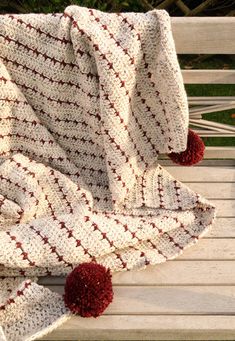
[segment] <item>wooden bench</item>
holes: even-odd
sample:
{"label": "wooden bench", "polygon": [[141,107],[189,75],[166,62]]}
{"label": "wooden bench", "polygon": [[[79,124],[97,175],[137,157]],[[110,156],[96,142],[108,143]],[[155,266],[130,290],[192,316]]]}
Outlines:
{"label": "wooden bench", "polygon": [[[150,266],[143,271],[114,274],[113,279],[115,297],[113,302],[101,317],[87,319],[76,316],[42,339],[45,340],[235,340],[235,334],[235,167],[235,147],[208,147],[206,151],[205,160],[197,166],[187,167],[173,166],[171,162],[163,158],[160,162],[175,177],[216,204],[218,208],[218,216],[212,230],[195,245],[188,249],[178,258],[156,266]],[[194,17],[190,18],[172,17],[173,34],[175,38],[177,53],[184,54],[235,54],[235,18],[229,17]],[[235,127],[210,122],[203,119],[203,113],[235,108],[235,97],[189,97],[190,106],[195,105],[190,110],[190,121],[197,126],[196,130],[203,136],[235,136]],[[185,83],[200,83],[235,84],[235,70],[182,70]],[[64,278],[43,278],[39,281],[54,290],[63,293]]]}

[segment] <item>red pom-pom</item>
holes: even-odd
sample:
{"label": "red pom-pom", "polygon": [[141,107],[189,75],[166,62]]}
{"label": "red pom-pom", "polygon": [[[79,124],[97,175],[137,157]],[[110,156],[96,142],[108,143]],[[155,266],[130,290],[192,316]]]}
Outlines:
{"label": "red pom-pom", "polygon": [[69,308],[73,314],[77,314],[83,317],[96,317],[100,315],[112,301],[113,297],[113,293],[111,277],[110,270],[99,264],[93,263],[82,263],[78,266],[67,276],[64,291],[64,300],[65,306]]}
{"label": "red pom-pom", "polygon": [[204,155],[205,146],[203,141],[193,130],[189,129],[188,128],[188,133],[187,146],[186,150],[179,153],[171,153],[168,155],[172,161],[178,164],[185,166],[190,166],[195,164],[199,162],[203,159]]}

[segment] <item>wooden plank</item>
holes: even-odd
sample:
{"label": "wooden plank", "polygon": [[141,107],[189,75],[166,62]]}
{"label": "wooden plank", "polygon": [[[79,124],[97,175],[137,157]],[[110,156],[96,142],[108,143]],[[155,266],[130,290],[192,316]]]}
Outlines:
{"label": "wooden plank", "polygon": [[210,202],[214,204],[217,210],[217,217],[235,217],[235,200],[231,199],[223,199],[225,200],[219,199],[209,199]]}
{"label": "wooden plank", "polygon": [[235,29],[235,17],[189,17],[191,18],[183,17],[171,17],[171,21],[173,37],[175,42],[176,50],[178,54],[235,54],[235,43],[234,39]]}
{"label": "wooden plank", "polygon": [[[235,261],[199,261],[195,260],[193,261],[170,261],[156,265],[150,266],[143,270],[139,271],[135,270],[124,272],[114,273],[112,276],[112,283],[117,286],[124,285],[138,285],[142,286],[157,285],[165,286],[166,285],[225,285],[235,285]],[[39,279],[39,284],[49,286],[47,285],[63,286],[65,283],[65,277],[44,277]]]}
{"label": "wooden plank", "polygon": [[204,157],[205,159],[209,158],[214,158],[235,159],[235,147],[231,146],[225,146],[221,147],[215,146],[210,147],[206,146],[205,151]]}
{"label": "wooden plank", "polygon": [[203,238],[235,238],[235,218],[218,218],[218,216],[213,225],[213,226]]}
{"label": "wooden plank", "polygon": [[[105,315],[128,315],[132,314],[143,315],[172,314],[176,315],[183,314],[189,314],[193,315],[198,314],[219,314],[235,314],[235,286],[229,286],[114,286],[114,299],[113,301],[104,312]],[[50,289],[63,295],[64,290],[64,286],[52,286]]]}
{"label": "wooden plank", "polygon": [[[204,160],[209,159],[230,159],[235,160],[235,146],[206,146],[204,156]],[[166,156],[168,155],[163,154],[159,155],[159,158],[163,159],[167,159],[170,157]]]}
{"label": "wooden plank", "polygon": [[235,168],[233,167],[228,166],[214,167],[206,166],[202,168],[197,166],[190,167],[172,166],[164,166],[165,169],[174,177],[183,182],[209,182],[207,181],[214,182],[235,182]]}
{"label": "wooden plank", "polygon": [[189,114],[190,118],[194,116],[195,115],[209,113],[222,111],[231,109],[235,108],[235,101],[231,101],[226,103],[213,105],[201,106],[190,108],[190,110]]}
{"label": "wooden plank", "polygon": [[235,84],[235,70],[216,70],[218,69],[210,70],[205,70],[201,69],[195,70],[187,70],[183,69],[181,70],[183,77],[184,83],[187,84]]}
{"label": "wooden plank", "polygon": [[[197,243],[188,248],[184,250],[184,252],[175,259],[175,261],[184,260],[235,260],[235,249],[234,247],[235,243],[234,239],[217,239],[219,238],[214,239],[210,238],[210,239],[201,238]],[[233,266],[233,271],[235,271],[235,262]]]}
{"label": "wooden plank", "polygon": [[185,183],[188,187],[204,196],[205,197],[209,199],[235,199],[235,184],[233,183],[225,183],[219,182],[215,184],[216,183],[207,183],[203,182],[205,183]]}
{"label": "wooden plank", "polygon": [[[234,167],[235,165],[235,158],[234,160],[230,159],[223,159],[217,160],[211,159],[205,159],[201,161],[201,162],[194,166],[195,167],[203,167],[207,166],[214,167],[211,169],[214,169],[216,167],[225,167],[229,166],[230,167]],[[176,164],[174,163],[168,158],[163,159],[161,158],[162,154],[160,155],[158,160],[159,162],[159,163],[165,167],[166,166],[176,166]],[[182,170],[183,171],[184,171],[183,167]],[[182,166],[177,166],[180,167]]]}
{"label": "wooden plank", "polygon": [[[209,159],[230,159],[235,160],[235,147],[231,146],[222,146],[224,147],[216,146],[206,146],[204,156],[204,160]],[[170,158],[166,155],[162,154],[158,157],[162,159],[166,159]]]}
{"label": "wooden plank", "polygon": [[188,101],[190,105],[199,105],[203,104],[207,105],[222,104],[224,103],[225,104],[232,101],[234,102],[235,100],[235,96],[188,96]]}
{"label": "wooden plank", "polygon": [[220,132],[224,132],[229,131],[234,133],[235,131],[235,126],[231,126],[226,124],[217,123],[217,122],[210,121],[203,119],[197,119],[191,118],[190,120],[190,124],[193,124],[191,125],[196,126],[208,129],[210,128],[216,131]]}
{"label": "wooden plank", "polygon": [[226,200],[214,199],[210,199],[210,202],[214,204],[216,206],[217,212],[217,216],[220,217],[235,217],[235,200],[229,200],[231,199]]}
{"label": "wooden plank", "polygon": [[214,130],[200,129],[195,128],[193,129],[199,136],[204,137],[233,137],[235,136],[235,132],[226,131],[222,132],[215,132]]}
{"label": "wooden plank", "polygon": [[153,316],[149,315],[142,316],[134,315],[128,316],[124,315],[112,316],[103,315],[98,318],[89,318],[85,319],[81,317],[73,317],[68,321],[46,336],[39,340],[55,340],[59,341],[70,340],[105,340],[109,341],[126,340],[202,340],[235,340],[235,316],[224,315],[216,316],[212,315],[206,317],[202,315],[191,316],[183,315],[184,316],[176,315],[172,316],[162,315]]}
{"label": "wooden plank", "polygon": [[195,125],[200,124],[200,126],[206,129],[210,128],[216,131],[227,132],[235,133],[235,126],[220,123],[207,120],[203,119],[205,118],[199,119],[194,119],[194,118],[190,120],[190,124]]}
{"label": "wooden plank", "polygon": [[148,267],[144,270],[139,271],[121,272],[113,275],[112,281],[114,285],[142,285],[146,286],[151,285],[228,285],[234,285],[235,279],[235,261],[194,261],[170,261],[160,264]]}

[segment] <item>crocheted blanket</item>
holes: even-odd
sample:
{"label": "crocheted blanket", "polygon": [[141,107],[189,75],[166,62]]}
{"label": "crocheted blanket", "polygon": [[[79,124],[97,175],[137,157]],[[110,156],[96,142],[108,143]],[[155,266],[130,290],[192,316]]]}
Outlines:
{"label": "crocheted blanket", "polygon": [[65,306],[62,296],[37,283],[40,276],[66,275],[83,262],[97,262],[114,272],[145,268],[148,264],[155,265],[177,257],[186,248],[194,244],[212,226],[215,216],[215,208],[209,201],[174,178],[157,162],[159,153],[181,152],[186,148],[188,127],[188,103],[178,62],[168,13],[164,10],[153,10],[146,13],[105,13],[101,11],[72,5],[66,8],[63,13],[45,14],[8,14],[0,16],[0,233],[0,340],[29,341],[44,335],[70,317],[71,313]]}

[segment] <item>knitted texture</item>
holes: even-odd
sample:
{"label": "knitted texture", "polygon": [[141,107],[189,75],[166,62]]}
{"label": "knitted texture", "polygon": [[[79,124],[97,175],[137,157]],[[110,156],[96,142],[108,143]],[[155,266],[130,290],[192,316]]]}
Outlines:
{"label": "knitted texture", "polygon": [[38,276],[66,275],[82,262],[95,262],[104,266],[112,272],[140,269],[177,257],[186,248],[194,244],[211,227],[215,217],[215,208],[209,201],[174,178],[156,162],[159,153],[181,152],[186,149],[188,128],[188,103],[178,62],[168,13],[164,10],[153,10],[146,13],[107,13],[92,9],[72,5],[65,8],[64,13],[42,14],[0,15],[0,242],[0,340],[29,341],[44,335],[72,315],[65,307],[61,296],[38,284]]}

